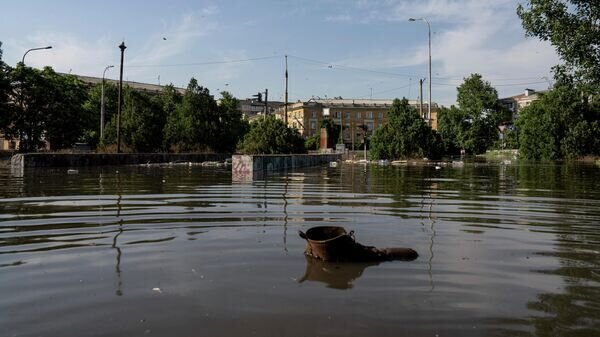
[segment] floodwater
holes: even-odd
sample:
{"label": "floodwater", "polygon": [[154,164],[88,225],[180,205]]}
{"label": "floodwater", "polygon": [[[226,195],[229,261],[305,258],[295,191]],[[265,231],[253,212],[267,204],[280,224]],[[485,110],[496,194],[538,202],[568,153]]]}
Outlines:
{"label": "floodwater", "polygon": [[[590,165],[466,163],[463,167],[379,167],[349,166],[313,168],[294,173],[275,175],[253,182],[232,182],[232,175],[227,169],[194,167],[109,167],[79,170],[78,174],[68,174],[66,169],[27,171],[22,177],[12,176],[6,166],[0,169],[0,336],[473,336],[600,336],[600,168]],[[304,243],[297,233],[318,225],[338,225],[354,231],[359,242],[380,247],[413,247],[420,255],[417,260],[372,264],[325,264],[308,260],[303,256]]]}

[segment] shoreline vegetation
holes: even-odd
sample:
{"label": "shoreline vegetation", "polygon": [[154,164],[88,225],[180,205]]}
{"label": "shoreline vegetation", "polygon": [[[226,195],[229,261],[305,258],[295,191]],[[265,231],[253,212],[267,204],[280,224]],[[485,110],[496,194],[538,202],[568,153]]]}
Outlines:
{"label": "shoreline vegetation", "polygon": [[[596,21],[589,8],[600,9],[596,1],[567,1],[556,6],[549,0],[530,0],[516,9],[527,35],[552,42],[562,62],[553,68],[555,83],[546,91],[540,92],[536,101],[512,111],[502,104],[493,85],[477,73],[467,76],[457,88],[456,106],[440,107],[438,113],[437,130],[433,130],[405,98],[395,100],[388,114],[388,123],[373,130],[367,130],[363,146],[368,147],[370,159],[391,161],[425,157],[435,159],[459,155],[483,155],[490,158],[506,156],[506,152],[497,152],[506,148],[518,149],[518,157],[511,151],[509,156],[529,160],[577,160],[598,162],[600,155],[600,59],[597,54],[600,38]],[[316,149],[319,143],[318,136],[302,139],[298,130],[286,125],[273,115],[250,122],[243,117],[239,107],[239,100],[224,90],[218,100],[192,77],[184,93],[167,84],[162,93],[156,94],[136,91],[126,86],[123,93],[123,107],[119,129],[121,149],[127,152],[167,152],[171,153],[200,152],[257,154],[302,153]],[[111,83],[105,84],[106,126],[101,140],[100,133],[101,86],[89,87],[74,75],[56,73],[50,66],[39,69],[26,67],[21,61],[13,68],[2,61],[2,46],[0,41],[0,134],[6,139],[19,141],[19,152],[35,152],[40,150],[63,151],[80,142],[99,152],[114,153],[117,142],[117,87]],[[332,120],[322,119],[322,125],[334,139],[340,127]]]}

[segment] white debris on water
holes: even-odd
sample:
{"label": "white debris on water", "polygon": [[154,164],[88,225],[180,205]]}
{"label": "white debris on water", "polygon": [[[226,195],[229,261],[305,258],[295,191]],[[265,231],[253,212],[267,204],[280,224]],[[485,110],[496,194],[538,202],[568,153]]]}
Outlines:
{"label": "white debris on water", "polygon": [[160,293],[162,293],[162,290],[158,287],[154,287],[152,290],[152,291]]}
{"label": "white debris on water", "polygon": [[68,169],[67,172],[67,174],[78,174],[79,172],[78,170],[74,169]]}

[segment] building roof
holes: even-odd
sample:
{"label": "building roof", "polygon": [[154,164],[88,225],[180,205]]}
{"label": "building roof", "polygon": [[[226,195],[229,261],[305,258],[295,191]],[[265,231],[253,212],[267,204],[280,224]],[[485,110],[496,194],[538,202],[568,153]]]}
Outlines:
{"label": "building roof", "polygon": [[524,89],[526,90],[522,93],[508,97],[500,98],[501,101],[509,100],[513,100],[518,101],[526,99],[537,99],[538,94],[542,93],[546,93],[549,91],[547,90],[543,90],[537,91],[530,89]]}
{"label": "building roof", "polygon": [[[294,107],[306,106],[315,105],[320,105],[326,107],[361,107],[384,108],[391,107],[393,103],[394,99],[332,99],[312,98],[307,101],[301,101],[294,103],[290,103],[289,106]],[[410,100],[409,103],[411,105],[418,105],[419,101],[414,100]],[[426,106],[428,102],[423,102],[423,105]],[[438,105],[434,103],[432,106],[435,107]]]}
{"label": "building roof", "polygon": [[[123,81],[123,84],[130,87],[135,90],[148,92],[155,93],[161,93],[166,86],[162,85],[153,84],[147,83],[143,83],[132,81]],[[90,76],[81,75],[73,74],[69,74],[75,76],[82,81],[90,85],[98,85],[102,83],[102,78]],[[105,78],[105,82],[111,83],[117,85],[120,81],[111,79]],[[175,87],[175,90],[181,94],[185,94],[186,90],[185,88],[181,88]],[[69,75],[64,73],[58,73],[64,75]]]}

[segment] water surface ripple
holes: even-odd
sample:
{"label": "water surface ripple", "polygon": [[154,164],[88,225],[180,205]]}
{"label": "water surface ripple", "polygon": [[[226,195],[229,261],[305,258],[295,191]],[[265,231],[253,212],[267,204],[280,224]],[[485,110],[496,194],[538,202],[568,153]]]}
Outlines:
{"label": "water surface ripple", "polygon": [[[109,167],[79,170],[79,174],[67,174],[66,169],[35,170],[16,177],[3,165],[0,171],[0,336],[130,336],[134,335],[289,336],[600,336],[600,168],[583,164],[534,164],[504,165],[473,163],[458,168],[348,166],[306,169],[300,172],[273,175],[257,182],[236,182],[226,169],[194,167]],[[360,242],[381,247],[412,247],[421,254],[412,262],[341,264],[320,263],[303,257],[304,244],[296,232],[320,225],[339,225],[355,231]]]}

